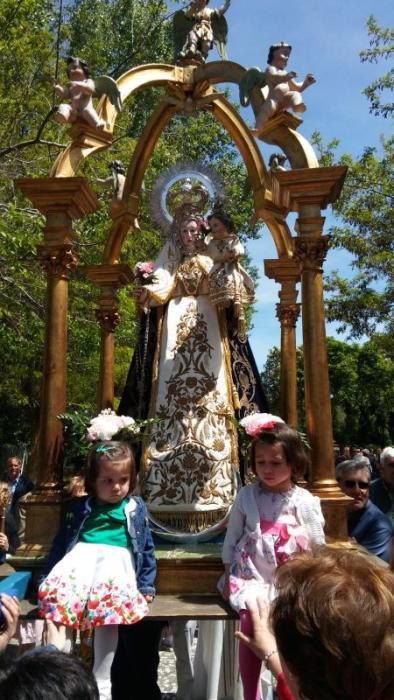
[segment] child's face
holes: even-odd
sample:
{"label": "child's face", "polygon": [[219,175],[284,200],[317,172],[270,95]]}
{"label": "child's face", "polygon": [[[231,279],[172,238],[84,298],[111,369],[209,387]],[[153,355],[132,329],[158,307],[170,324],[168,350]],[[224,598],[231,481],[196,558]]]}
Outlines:
{"label": "child's face", "polygon": [[124,460],[120,462],[110,462],[109,460],[101,459],[99,471],[95,485],[95,494],[97,499],[100,503],[117,504],[128,495],[130,483],[130,465],[128,460]]}
{"label": "child's face", "polygon": [[292,486],[291,475],[291,467],[287,461],[281,443],[267,444],[258,441],[255,447],[255,471],[257,476],[267,490],[275,492],[280,492],[289,490]]}
{"label": "child's face", "polygon": [[68,66],[67,73],[70,80],[77,81],[84,80],[86,77],[85,73],[83,69],[79,63],[72,63]]}
{"label": "child's face", "polygon": [[215,240],[223,240],[229,236],[228,230],[224,223],[220,219],[213,217],[209,220],[209,224],[211,229],[212,235]]}

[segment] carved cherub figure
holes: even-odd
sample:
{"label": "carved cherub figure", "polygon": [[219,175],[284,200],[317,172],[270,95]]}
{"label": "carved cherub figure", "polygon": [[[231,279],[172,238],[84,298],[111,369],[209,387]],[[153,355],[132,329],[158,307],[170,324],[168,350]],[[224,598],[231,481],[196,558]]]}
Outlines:
{"label": "carved cherub figure", "polygon": [[267,67],[264,72],[257,68],[250,68],[244,75],[240,83],[240,101],[242,106],[248,107],[254,87],[265,88],[264,93],[265,100],[256,118],[256,123],[254,133],[259,135],[269,118],[273,117],[278,111],[290,109],[297,113],[305,112],[306,108],[300,93],[317,81],[312,74],[307,74],[302,82],[294,82],[297,75],[295,71],[287,71],[287,65],[292,48],[289,44],[281,42],[270,46],[267,62]]}
{"label": "carved cherub figure", "polygon": [[125,176],[125,168],[121,160],[114,160],[109,163],[110,176],[103,178],[96,178],[96,182],[104,189],[112,187],[113,195],[113,200],[118,201],[122,200],[124,186],[126,177]]}
{"label": "carved cherub figure", "polygon": [[284,167],[284,163],[288,160],[286,156],[282,154],[278,153],[272,153],[269,159],[268,163],[269,167],[272,172],[279,171],[286,171],[286,168]]}
{"label": "carved cherub figure", "polygon": [[61,103],[54,115],[54,120],[61,124],[73,123],[79,119],[83,119],[90,125],[99,129],[104,129],[106,125],[105,121],[99,117],[93,105],[92,96],[99,97],[106,93],[118,112],[122,109],[121,97],[115,81],[108,76],[101,76],[94,80],[90,78],[88,64],[78,57],[68,57],[67,62],[67,73],[70,82],[63,88],[55,78],[54,83],[54,90],[59,97],[67,99],[70,103]]}
{"label": "carved cherub figure", "polygon": [[175,13],[173,20],[173,28],[175,47],[175,60],[186,58],[193,58],[199,60],[206,60],[209,52],[215,43],[222,61],[227,59],[226,49],[228,29],[227,22],[224,16],[230,5],[231,0],[226,0],[222,7],[212,9],[207,7],[209,0],[192,0],[188,8]]}

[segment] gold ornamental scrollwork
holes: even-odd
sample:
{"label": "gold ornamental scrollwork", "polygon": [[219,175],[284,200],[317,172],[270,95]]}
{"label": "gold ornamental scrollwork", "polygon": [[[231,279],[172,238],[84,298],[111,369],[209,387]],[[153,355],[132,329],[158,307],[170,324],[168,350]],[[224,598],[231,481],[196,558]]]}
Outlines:
{"label": "gold ornamental scrollwork", "polygon": [[313,236],[313,237],[302,236],[293,238],[294,244],[294,259],[302,264],[303,269],[319,269],[321,270],[329,248],[330,242],[330,236],[326,235],[317,237]]}
{"label": "gold ornamental scrollwork", "polygon": [[282,326],[288,328],[295,328],[298,319],[300,314],[300,309],[301,305],[299,303],[289,304],[278,303],[276,306],[276,315]]}
{"label": "gold ornamental scrollwork", "polygon": [[106,332],[110,333],[114,333],[121,319],[121,315],[116,311],[108,311],[100,309],[97,309],[95,313],[97,321],[99,322],[101,328]]}
{"label": "gold ornamental scrollwork", "polygon": [[66,245],[50,246],[41,245],[37,247],[38,260],[47,273],[48,277],[64,279],[69,279],[70,273],[74,270],[78,263],[79,257],[70,246],[71,245],[67,244]]}

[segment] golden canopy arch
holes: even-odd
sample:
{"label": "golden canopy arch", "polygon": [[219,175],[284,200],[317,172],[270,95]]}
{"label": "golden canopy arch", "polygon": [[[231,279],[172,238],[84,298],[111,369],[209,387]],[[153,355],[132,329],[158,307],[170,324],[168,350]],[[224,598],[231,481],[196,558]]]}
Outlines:
{"label": "golden canopy arch", "polygon": [[[138,228],[138,210],[143,177],[156,143],[166,125],[177,111],[190,113],[208,105],[212,112],[232,137],[244,161],[251,185],[256,220],[262,219],[270,229],[279,258],[265,262],[266,273],[281,285],[277,313],[281,327],[281,358],[282,416],[290,424],[297,425],[296,391],[295,328],[300,308],[297,302],[296,284],[301,280],[305,386],[306,425],[312,452],[311,490],[322,498],[329,534],[344,536],[346,531],[343,503],[336,485],[332,449],[332,426],[326,350],[322,279],[322,267],[327,247],[327,237],[323,235],[324,220],[320,211],[338,198],[346,172],[344,167],[320,168],[310,143],[295,131],[302,121],[284,111],[270,119],[260,137],[266,143],[279,146],[289,159],[292,169],[284,172],[268,172],[257,144],[243,120],[222,94],[215,92],[213,85],[228,82],[238,84],[246,69],[234,62],[219,61],[200,65],[184,65],[150,64],[133,68],[116,81],[123,101],[142,87],[161,85],[166,86],[166,95],[150,117],[130,160],[122,201],[112,216],[113,220],[104,252],[103,263],[88,270],[88,277],[101,288],[98,316],[101,327],[100,408],[111,405],[113,397],[114,333],[119,319],[117,296],[118,289],[132,279],[128,267],[118,261],[122,245],[129,228]],[[91,154],[110,147],[117,114],[105,96],[98,105],[98,115],[106,121],[108,127],[102,132],[81,123],[75,124],[70,131],[72,142],[55,161],[49,178],[18,180],[19,187],[45,216],[44,245],[39,247],[39,255],[48,275],[48,309],[43,397],[38,450],[38,488],[29,501],[31,512],[26,533],[26,548],[40,544],[47,546],[56,524],[59,500],[59,465],[61,461],[62,427],[57,417],[66,407],[66,368],[68,276],[75,263],[73,221],[96,210],[100,204],[85,179],[76,176],[80,163]],[[290,210],[298,213],[297,236],[292,237],[285,218]],[[262,97],[255,93],[251,106],[257,113]]]}

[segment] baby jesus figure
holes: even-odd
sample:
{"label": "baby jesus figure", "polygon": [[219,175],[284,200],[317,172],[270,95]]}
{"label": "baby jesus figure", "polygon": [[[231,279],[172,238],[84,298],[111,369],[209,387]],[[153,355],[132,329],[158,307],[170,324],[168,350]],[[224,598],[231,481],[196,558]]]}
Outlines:
{"label": "baby jesus figure", "polygon": [[211,233],[205,239],[206,247],[204,253],[214,260],[214,264],[209,274],[209,293],[211,301],[218,306],[227,307],[232,306],[237,325],[238,334],[244,338],[246,330],[244,306],[250,304],[254,301],[254,282],[240,263],[239,259],[244,253],[244,248],[235,232],[234,225],[231,219],[223,212],[216,210],[208,218]]}

